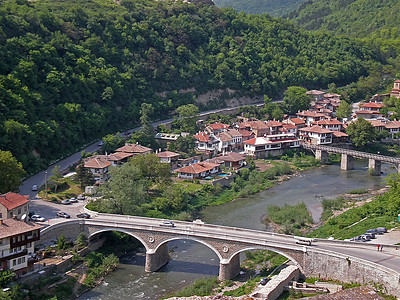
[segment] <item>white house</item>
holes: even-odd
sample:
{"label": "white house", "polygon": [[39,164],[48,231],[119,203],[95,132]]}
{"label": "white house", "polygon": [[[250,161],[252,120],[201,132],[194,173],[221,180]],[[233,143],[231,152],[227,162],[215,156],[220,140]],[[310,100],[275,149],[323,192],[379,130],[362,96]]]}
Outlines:
{"label": "white house", "polygon": [[307,127],[300,129],[299,130],[299,134],[300,138],[313,144],[321,145],[322,144],[331,144],[332,142],[332,131],[319,126],[313,126],[311,127]]}

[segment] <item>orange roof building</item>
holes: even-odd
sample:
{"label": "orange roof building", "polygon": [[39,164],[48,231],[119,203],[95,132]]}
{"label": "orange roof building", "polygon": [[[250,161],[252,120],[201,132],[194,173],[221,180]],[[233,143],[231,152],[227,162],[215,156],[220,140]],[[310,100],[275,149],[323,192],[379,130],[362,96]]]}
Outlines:
{"label": "orange roof building", "polygon": [[29,196],[25,196],[12,192],[0,195],[0,218],[1,220],[9,218],[17,217],[19,219],[25,214],[29,214]]}
{"label": "orange roof building", "polygon": [[174,172],[178,173],[178,177],[187,179],[204,178],[213,174],[217,174],[220,170],[220,164],[204,161],[196,163],[174,170]]}

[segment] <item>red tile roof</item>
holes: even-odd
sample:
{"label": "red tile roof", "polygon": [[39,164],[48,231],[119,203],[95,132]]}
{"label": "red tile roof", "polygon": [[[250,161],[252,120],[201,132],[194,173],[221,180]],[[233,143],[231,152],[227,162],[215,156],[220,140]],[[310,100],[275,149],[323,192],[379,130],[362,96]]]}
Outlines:
{"label": "red tile roof", "polygon": [[[293,124],[287,123],[289,124],[283,124],[283,127],[287,129],[297,129],[297,127]],[[304,124],[304,121],[303,122]]]}
{"label": "red tile roof", "polygon": [[213,124],[212,124],[207,125],[213,129],[213,130],[226,129],[230,127],[230,125],[219,123],[215,123]]}
{"label": "red tile roof", "polygon": [[232,137],[226,132],[223,132],[218,135],[219,140],[221,140],[223,142],[227,142],[232,141]]}
{"label": "red tile roof", "polygon": [[0,239],[13,236],[20,234],[25,233],[42,228],[43,226],[37,224],[32,222],[25,222],[20,220],[10,219],[4,219],[0,225]]}
{"label": "red tile roof", "polygon": [[325,115],[314,111],[304,111],[296,113],[296,115],[306,117],[325,117]]}
{"label": "red tile roof", "polygon": [[7,210],[11,210],[15,208],[25,204],[29,202],[29,196],[24,196],[16,193],[10,192],[0,196],[0,204],[2,204]]}
{"label": "red tile roof", "polygon": [[241,132],[235,129],[229,129],[226,131],[230,136],[234,137],[232,136],[240,136],[242,135]]}
{"label": "red tile roof", "polygon": [[319,126],[313,126],[311,127],[307,127],[299,129],[299,131],[302,131],[316,133],[324,134],[328,133],[332,133],[334,131],[329,130]]}
{"label": "red tile roof", "polygon": [[192,136],[194,137],[194,138],[200,142],[205,142],[205,143],[209,142],[210,138],[207,134],[203,132],[199,132],[198,134]]}
{"label": "red tile roof", "polygon": [[368,120],[372,125],[374,127],[385,127],[385,124],[379,120]]}
{"label": "red tile roof", "polygon": [[230,153],[227,153],[223,156],[217,158],[223,161],[234,162],[238,162],[246,159],[246,157],[245,155],[233,152],[228,152]]}
{"label": "red tile roof", "polygon": [[400,121],[392,121],[388,123],[384,126],[389,129],[400,128]]}
{"label": "red tile roof", "polygon": [[188,166],[187,166],[174,170],[174,172],[181,173],[195,174],[199,174],[203,172],[209,171],[215,168],[216,167],[220,166],[220,164],[204,161],[204,162],[195,163]]}
{"label": "red tile roof", "polygon": [[337,98],[341,96],[342,95],[336,94],[334,94],[328,93],[323,96],[326,98]]}
{"label": "red tile roof", "polygon": [[244,137],[248,137],[254,134],[252,133],[254,132],[252,132],[248,130],[239,130],[239,133]]}
{"label": "red tile roof", "polygon": [[326,119],[322,120],[315,122],[317,126],[318,125],[344,125],[341,122],[336,119]]}
{"label": "red tile roof", "polygon": [[371,102],[361,105],[361,107],[366,108],[375,108],[379,109],[383,107],[384,105],[378,103],[372,102]]}
{"label": "red tile roof", "polygon": [[360,110],[355,113],[357,114],[379,114],[379,111],[365,110]]}
{"label": "red tile roof", "polygon": [[169,151],[165,151],[157,153],[157,156],[160,158],[166,158],[179,157],[180,155],[181,154]]}
{"label": "red tile roof", "polygon": [[347,137],[349,136],[345,133],[340,131],[333,131],[333,136],[338,138],[343,137]]}
{"label": "red tile roof", "polygon": [[105,159],[105,156],[96,155],[88,158],[84,160],[84,167],[87,168],[99,169],[103,169],[111,165],[111,163]]}
{"label": "red tile roof", "polygon": [[305,124],[305,121],[300,118],[293,118],[289,119],[289,120],[296,125],[300,125]]}
{"label": "red tile roof", "polygon": [[279,121],[270,121],[265,124],[269,127],[278,127],[283,125],[283,123]]}
{"label": "red tile roof", "polygon": [[258,137],[251,139],[244,142],[245,143],[251,145],[263,145],[268,143],[268,142],[265,138],[261,137]]}
{"label": "red tile roof", "polygon": [[265,122],[259,120],[257,121],[252,121],[248,122],[252,130],[258,130],[267,129],[267,126]]}
{"label": "red tile roof", "polygon": [[125,145],[115,150],[117,151],[115,152],[137,153],[140,154],[150,152],[152,151],[152,149],[138,144],[125,144]]}

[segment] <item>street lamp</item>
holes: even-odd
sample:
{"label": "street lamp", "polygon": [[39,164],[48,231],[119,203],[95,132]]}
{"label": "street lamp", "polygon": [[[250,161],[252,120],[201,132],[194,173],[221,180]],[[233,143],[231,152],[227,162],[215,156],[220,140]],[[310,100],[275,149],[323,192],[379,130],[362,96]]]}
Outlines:
{"label": "street lamp", "polygon": [[45,171],[45,189],[46,201],[48,199],[47,190],[47,171]]}

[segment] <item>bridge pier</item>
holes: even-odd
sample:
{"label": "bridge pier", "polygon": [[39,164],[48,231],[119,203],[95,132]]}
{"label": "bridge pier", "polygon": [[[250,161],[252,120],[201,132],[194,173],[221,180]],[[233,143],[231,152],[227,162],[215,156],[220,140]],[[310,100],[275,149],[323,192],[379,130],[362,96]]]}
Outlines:
{"label": "bridge pier", "polygon": [[354,160],[353,156],[346,154],[342,154],[341,157],[341,170],[349,170],[353,169],[354,165]]}
{"label": "bridge pier", "polygon": [[240,272],[240,254],[238,253],[229,261],[231,262],[225,262],[221,261],[220,263],[219,276],[219,280],[224,281],[229,280],[237,276]]}
{"label": "bridge pier", "polygon": [[158,270],[166,264],[168,263],[169,257],[167,243],[166,243],[162,245],[155,251],[154,249],[150,249],[146,251],[146,255],[145,272],[154,272]]}
{"label": "bridge pier", "polygon": [[327,162],[329,158],[329,153],[325,151],[321,150],[316,150],[315,153],[315,158],[321,162],[323,164]]}
{"label": "bridge pier", "polygon": [[373,159],[369,159],[369,174],[375,176],[379,176],[381,173],[381,161]]}

